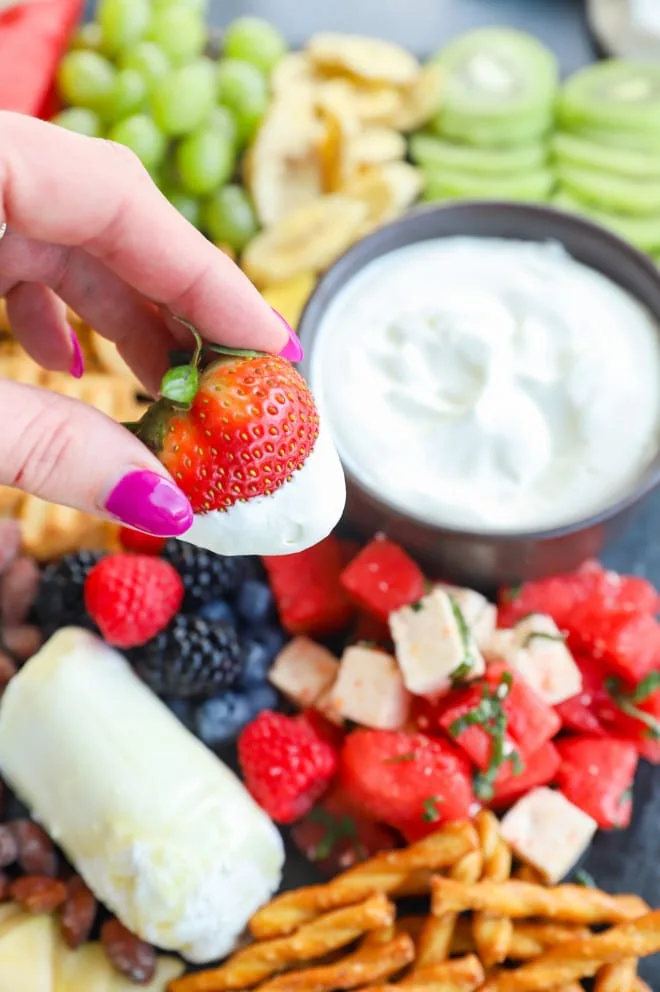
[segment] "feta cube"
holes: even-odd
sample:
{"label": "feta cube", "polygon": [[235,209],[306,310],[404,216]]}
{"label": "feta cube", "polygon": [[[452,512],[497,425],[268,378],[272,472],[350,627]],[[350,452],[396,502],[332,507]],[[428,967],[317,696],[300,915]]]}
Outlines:
{"label": "feta cube", "polygon": [[447,690],[456,676],[465,679],[479,677],[485,670],[485,664],[472,633],[459,608],[444,590],[437,588],[416,603],[403,607],[391,614],[389,624],[397,658],[406,688],[415,695],[433,695]]}
{"label": "feta cube", "polygon": [[515,629],[495,629],[482,647],[483,654],[487,662],[501,661],[505,661],[515,668],[515,659],[518,652],[518,649],[515,643]]}
{"label": "feta cube", "polygon": [[336,657],[327,649],[304,636],[299,636],[294,638],[280,651],[269,673],[269,682],[295,704],[302,708],[313,706],[322,695],[332,686],[339,669],[339,663]]}
{"label": "feta cube", "polygon": [[485,596],[475,590],[469,588],[459,587],[444,583],[440,583],[435,586],[448,593],[457,604],[473,634],[478,647],[482,650],[496,628],[497,612],[495,605],[489,602]]}
{"label": "feta cube", "polygon": [[517,802],[502,819],[500,827],[502,835],[518,857],[540,871],[550,884],[556,884],[567,875],[579,860],[589,845],[597,829],[597,822],[572,803],[560,792],[544,787],[533,790]]}
{"label": "feta cube", "polygon": [[532,614],[519,622],[514,629],[510,659],[511,664],[547,703],[555,705],[578,694],[582,688],[582,679],[580,671],[567,647],[558,627],[550,616],[539,614]]}
{"label": "feta cube", "polygon": [[338,675],[329,696],[329,706],[344,718],[363,726],[375,729],[391,730],[400,729],[407,721],[410,705],[410,696],[404,685],[402,675],[395,659],[384,651],[357,645],[346,648],[341,658]]}

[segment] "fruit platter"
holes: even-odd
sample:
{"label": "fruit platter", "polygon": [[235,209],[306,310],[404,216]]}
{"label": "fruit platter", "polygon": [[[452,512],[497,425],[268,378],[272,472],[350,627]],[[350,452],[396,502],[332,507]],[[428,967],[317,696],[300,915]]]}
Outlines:
{"label": "fruit platter", "polygon": [[[341,467],[303,377],[284,359],[227,352],[209,357],[198,339],[189,365],[170,370],[154,403],[105,339],[71,313],[87,368],[80,381],[40,369],[22,352],[3,313],[0,331],[0,375],[61,392],[128,423],[151,449],[166,413],[170,440],[155,452],[189,496],[196,518],[189,541],[163,540],[10,490],[0,490],[0,992],[330,992],[355,989],[383,992],[647,992],[660,987],[660,878],[657,823],[660,812],[660,589],[640,574],[618,573],[592,558],[570,572],[499,587],[494,597],[433,571],[385,533],[356,533],[343,522]],[[656,67],[604,60],[561,80],[556,54],[533,35],[501,25],[459,34],[425,59],[376,37],[321,31],[292,51],[278,29],[260,18],[240,17],[219,34],[208,28],[204,0],[102,0],[84,23],[81,2],[58,0],[45,23],[30,4],[8,21],[4,40],[43,45],[41,69],[8,87],[7,105],[75,131],[131,147],[171,203],[242,268],[275,309],[295,327],[320,278],[349,247],[421,203],[500,200],[549,204],[613,231],[654,261],[660,260],[660,113]],[[193,471],[185,434],[214,389],[225,392],[223,451]],[[261,400],[248,409],[260,464],[247,474],[230,461],[245,459],[245,391]],[[207,474],[230,479],[221,503],[211,501]],[[265,497],[278,509],[259,518],[253,508]],[[181,398],[180,383],[195,378],[195,394]]]}

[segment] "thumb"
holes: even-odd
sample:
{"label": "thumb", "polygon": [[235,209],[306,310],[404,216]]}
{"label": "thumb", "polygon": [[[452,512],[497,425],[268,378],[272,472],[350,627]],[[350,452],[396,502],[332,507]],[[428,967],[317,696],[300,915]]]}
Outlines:
{"label": "thumb", "polygon": [[48,391],[0,379],[0,407],[6,414],[0,438],[0,484],[12,486],[47,500],[112,519],[158,536],[180,536],[193,522],[192,509],[185,495],[174,483],[163,467],[145,446],[120,425],[88,405]]}

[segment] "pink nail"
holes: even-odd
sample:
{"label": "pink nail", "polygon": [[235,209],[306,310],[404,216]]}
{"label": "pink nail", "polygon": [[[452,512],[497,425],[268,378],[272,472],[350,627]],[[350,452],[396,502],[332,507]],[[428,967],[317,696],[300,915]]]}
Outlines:
{"label": "pink nail", "polygon": [[273,309],[273,311],[282,322],[286,329],[289,336],[289,340],[282,351],[280,352],[280,356],[292,362],[300,362],[304,356],[304,352],[301,344],[295,332],[282,315]]}
{"label": "pink nail", "polygon": [[179,536],[189,529],[193,522],[193,512],[190,504],[184,493],[171,481],[153,472],[145,470],[135,470],[124,476],[112,490],[104,507],[112,516],[131,527],[159,537],[170,537]]}
{"label": "pink nail", "polygon": [[83,376],[84,370],[84,360],[81,347],[77,337],[73,329],[69,327],[71,340],[73,351],[73,357],[69,371],[74,378],[79,379]]}

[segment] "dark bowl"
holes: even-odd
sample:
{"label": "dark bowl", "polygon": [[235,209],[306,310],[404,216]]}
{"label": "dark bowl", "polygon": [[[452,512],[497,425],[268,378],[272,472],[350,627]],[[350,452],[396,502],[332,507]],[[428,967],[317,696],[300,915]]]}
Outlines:
{"label": "dark bowl", "polygon": [[[434,575],[490,592],[498,586],[571,570],[590,557],[597,557],[606,545],[622,531],[638,507],[660,482],[660,451],[631,494],[591,516],[563,526],[544,530],[501,533],[461,530],[448,526],[439,526],[389,504],[385,495],[374,491],[347,472],[348,497],[344,526],[358,536],[369,536],[381,530],[408,549]],[[608,231],[577,217],[548,207],[496,202],[467,202],[420,208],[369,235],[344,254],[324,275],[308,302],[298,327],[306,356],[300,369],[308,377],[317,328],[323,314],[335,295],[361,268],[380,256],[407,245],[439,237],[458,236],[493,237],[535,241],[555,241],[561,243],[571,256],[613,280],[646,306],[660,323],[660,272],[648,258]]]}

